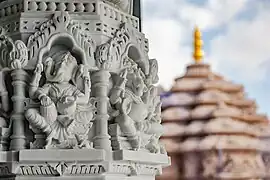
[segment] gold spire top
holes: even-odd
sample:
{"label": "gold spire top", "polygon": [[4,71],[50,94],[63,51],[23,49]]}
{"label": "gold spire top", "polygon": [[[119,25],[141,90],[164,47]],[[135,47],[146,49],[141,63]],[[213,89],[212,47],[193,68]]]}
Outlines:
{"label": "gold spire top", "polygon": [[202,49],[203,45],[203,40],[202,42],[201,36],[202,36],[199,28],[197,27],[196,26],[194,33],[194,50],[193,57],[196,63],[200,63],[202,60],[204,53]]}

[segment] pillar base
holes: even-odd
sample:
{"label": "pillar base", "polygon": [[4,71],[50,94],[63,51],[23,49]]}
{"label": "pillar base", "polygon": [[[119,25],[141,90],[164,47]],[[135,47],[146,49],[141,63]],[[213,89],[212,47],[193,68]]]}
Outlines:
{"label": "pillar base", "polygon": [[[73,180],[71,179],[81,180],[154,180],[156,175],[160,175],[163,167],[170,165],[170,160],[167,155],[130,151],[124,150],[107,152],[103,150],[94,149],[54,150],[44,150],[42,149],[38,150],[32,149],[34,150],[28,150],[0,152],[0,179],[7,180],[56,180]],[[112,160],[108,161],[106,158],[106,153],[111,153]]]}

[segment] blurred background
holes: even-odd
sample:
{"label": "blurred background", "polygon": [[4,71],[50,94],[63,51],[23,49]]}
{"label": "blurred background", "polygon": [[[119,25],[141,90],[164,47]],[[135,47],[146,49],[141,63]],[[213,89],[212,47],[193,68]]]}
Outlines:
{"label": "blurred background", "polygon": [[[159,65],[160,89],[162,100],[162,122],[165,132],[161,140],[172,159],[172,165],[164,170],[162,177],[157,176],[157,180],[204,179],[270,179],[270,128],[269,124],[270,106],[270,81],[268,77],[270,73],[270,0],[142,0],[142,29],[150,43],[150,58],[157,58]],[[204,51],[204,55],[201,59],[201,51]],[[195,33],[195,26],[199,27]],[[194,53],[198,58],[194,58]]]}
{"label": "blurred background", "polygon": [[270,76],[270,38],[269,34],[270,30],[270,0],[142,0],[142,16],[143,30],[150,42],[150,57],[158,59],[159,65],[159,69],[160,83],[167,91],[173,83],[174,78],[181,76],[185,71],[185,67],[192,62],[193,44],[193,33],[195,24],[200,27],[203,36],[205,57],[203,61],[211,65],[212,70],[222,75],[236,83],[244,85],[249,98],[256,99],[260,113],[270,113],[270,108],[269,104],[270,100],[270,81],[268,77]]}

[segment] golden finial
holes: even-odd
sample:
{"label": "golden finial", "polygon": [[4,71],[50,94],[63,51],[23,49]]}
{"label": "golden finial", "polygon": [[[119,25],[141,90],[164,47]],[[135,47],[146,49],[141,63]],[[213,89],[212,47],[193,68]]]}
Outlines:
{"label": "golden finial", "polygon": [[202,36],[199,28],[197,27],[196,26],[194,33],[194,52],[193,57],[196,63],[197,63],[201,62],[203,57],[204,53],[202,49],[203,45],[203,40],[202,42],[201,36]]}

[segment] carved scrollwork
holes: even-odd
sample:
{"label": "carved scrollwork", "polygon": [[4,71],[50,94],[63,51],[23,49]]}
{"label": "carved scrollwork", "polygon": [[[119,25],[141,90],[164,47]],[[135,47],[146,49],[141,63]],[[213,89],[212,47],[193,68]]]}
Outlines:
{"label": "carved scrollwork", "polygon": [[72,21],[68,13],[69,12],[61,12],[60,14],[58,13],[54,14],[53,19],[49,20],[41,25],[38,31],[29,37],[27,46],[30,50],[30,60],[34,60],[35,58],[39,58],[40,53],[42,48],[45,48],[48,44],[50,39],[52,44],[56,39],[52,37],[62,36],[61,35],[71,39],[71,41],[75,41],[72,43],[75,43],[77,47],[81,48],[82,51],[84,55],[85,56],[81,58],[84,64],[88,64],[92,62],[94,62],[94,53],[96,49],[96,43],[88,33],[82,29],[82,26],[78,23]]}
{"label": "carved scrollwork", "polygon": [[92,175],[101,174],[105,172],[106,171],[103,165],[99,164],[82,163],[78,163],[58,162],[53,163],[49,162],[45,162],[47,163],[37,164],[32,164],[30,165],[26,164],[22,164],[19,166],[17,174],[24,176],[38,176],[42,175],[43,176],[51,176],[76,175]]}
{"label": "carved scrollwork", "polygon": [[13,69],[20,69],[24,67],[28,64],[28,50],[25,44],[21,40],[17,40],[14,42],[11,38],[6,35],[5,30],[3,27],[0,27],[0,48],[1,66],[4,67],[9,67]]}
{"label": "carved scrollwork", "polygon": [[120,27],[120,29],[116,31],[115,36],[106,43],[101,45],[97,47],[96,56],[96,64],[99,68],[103,69],[105,63],[107,68],[108,67],[113,71],[120,69],[126,68],[131,64],[126,62],[133,61],[134,61],[139,64],[144,73],[147,74],[149,73],[149,65],[148,56],[146,52],[145,53],[144,48],[143,46],[136,37],[136,32],[134,28],[129,25],[124,23]]}
{"label": "carved scrollwork", "polygon": [[151,165],[142,164],[140,163],[130,162],[128,163],[113,163],[112,166],[112,173],[119,173],[124,174],[128,176],[149,175],[155,175],[153,176],[160,175],[161,173],[161,168]]}

